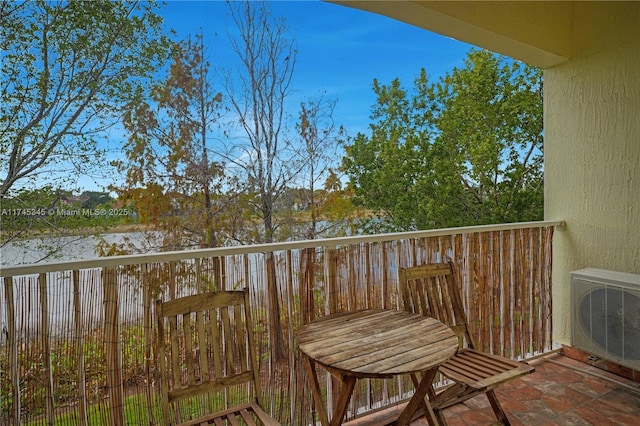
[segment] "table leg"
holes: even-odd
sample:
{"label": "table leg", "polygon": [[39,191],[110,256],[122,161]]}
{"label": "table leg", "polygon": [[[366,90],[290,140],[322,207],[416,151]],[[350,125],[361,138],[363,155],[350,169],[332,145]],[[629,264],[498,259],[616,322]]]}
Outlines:
{"label": "table leg", "polygon": [[356,383],[356,378],[349,376],[338,376],[341,383],[340,395],[334,410],[331,422],[329,422],[326,408],[322,396],[317,375],[317,371],[315,367],[315,362],[305,355],[303,355],[304,363],[307,374],[309,378],[313,396],[320,420],[322,426],[340,426],[348,408],[348,405]]}
{"label": "table leg", "polygon": [[419,384],[416,388],[414,394],[405,408],[395,423],[398,426],[403,426],[408,425],[419,406],[422,405],[425,407],[425,414],[430,426],[439,426],[440,424],[433,410],[429,401],[425,397],[432,385],[432,382],[438,370],[437,368],[424,372]]}
{"label": "table leg", "polygon": [[331,423],[331,426],[337,426],[341,425],[344,418],[346,414],[348,407],[356,382],[356,378],[351,376],[342,376],[338,378],[342,382],[339,398],[335,407]]}
{"label": "table leg", "polygon": [[328,415],[323,401],[316,370],[315,366],[315,362],[305,355],[303,355],[304,362],[307,373],[308,379],[309,377],[312,392],[320,420],[322,426],[329,426]]}
{"label": "table leg", "polygon": [[[415,389],[417,389],[420,383],[420,381],[418,377],[418,374],[414,373],[413,372],[410,376]],[[427,405],[423,402],[421,405],[425,413],[427,413],[429,409]],[[430,398],[432,392],[428,392],[427,394]],[[422,375],[419,376],[422,377]]]}

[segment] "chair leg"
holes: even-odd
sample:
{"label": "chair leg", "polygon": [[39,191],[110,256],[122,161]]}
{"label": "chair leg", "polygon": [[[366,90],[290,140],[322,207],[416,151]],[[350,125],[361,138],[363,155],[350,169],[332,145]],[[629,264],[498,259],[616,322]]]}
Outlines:
{"label": "chair leg", "polygon": [[496,396],[494,391],[491,390],[486,392],[487,397],[492,408],[499,422],[506,426],[510,426],[510,423]]}
{"label": "chair leg", "polygon": [[[427,391],[427,399],[421,403],[426,418],[430,425],[432,421],[429,413],[430,409],[430,401],[432,401],[436,398],[436,394],[434,390],[432,385]],[[443,413],[441,408],[432,407],[431,410],[435,418],[442,426],[447,424]],[[410,376],[414,385],[414,388],[417,389],[420,381],[416,373],[412,373]]]}
{"label": "chair leg", "polygon": [[[438,422],[442,425],[446,425],[447,423],[445,419],[444,414],[441,408],[434,408],[436,407],[432,408],[435,416]],[[434,391],[433,386],[431,386],[427,393],[429,400],[434,400],[436,396],[436,392]]]}

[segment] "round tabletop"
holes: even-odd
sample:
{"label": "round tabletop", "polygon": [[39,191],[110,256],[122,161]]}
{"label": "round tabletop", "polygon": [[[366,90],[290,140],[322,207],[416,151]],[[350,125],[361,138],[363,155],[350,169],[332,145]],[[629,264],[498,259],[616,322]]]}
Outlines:
{"label": "round tabletop", "polygon": [[435,368],[449,359],[456,353],[458,346],[458,339],[451,329],[435,319],[403,311],[387,310],[361,310],[325,316],[301,327],[297,334],[299,348],[307,356],[326,368],[338,370],[344,374],[360,377],[389,377],[395,375],[429,370]]}

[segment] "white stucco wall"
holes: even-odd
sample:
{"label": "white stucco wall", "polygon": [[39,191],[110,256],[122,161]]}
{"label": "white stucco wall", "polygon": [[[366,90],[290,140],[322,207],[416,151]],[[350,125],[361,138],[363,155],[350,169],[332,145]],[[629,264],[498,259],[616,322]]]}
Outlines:
{"label": "white stucco wall", "polygon": [[[583,56],[545,71],[545,218],[566,220],[566,230],[558,230],[554,236],[553,277],[553,315],[554,339],[555,343],[570,344],[570,271],[590,267],[608,269],[640,274],[640,40],[630,41],[626,38],[625,42],[598,52],[584,52]],[[615,27],[615,18],[609,24]]]}

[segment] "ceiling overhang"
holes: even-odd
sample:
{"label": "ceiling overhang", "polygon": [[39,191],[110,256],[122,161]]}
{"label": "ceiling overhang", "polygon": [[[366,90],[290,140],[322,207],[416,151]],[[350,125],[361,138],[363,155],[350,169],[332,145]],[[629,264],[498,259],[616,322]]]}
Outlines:
{"label": "ceiling overhang", "polygon": [[549,68],[567,61],[571,53],[571,33],[573,2],[566,1],[373,1],[340,0],[331,2],[383,15],[418,27],[508,56],[542,68]]}

